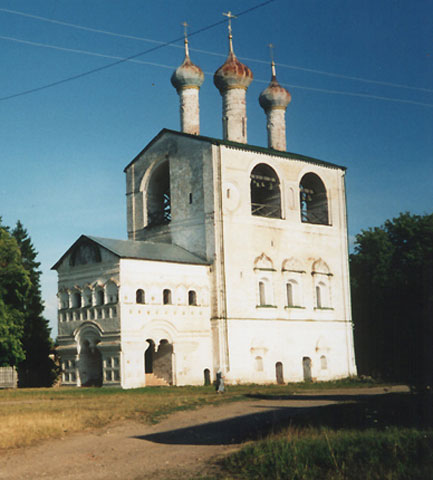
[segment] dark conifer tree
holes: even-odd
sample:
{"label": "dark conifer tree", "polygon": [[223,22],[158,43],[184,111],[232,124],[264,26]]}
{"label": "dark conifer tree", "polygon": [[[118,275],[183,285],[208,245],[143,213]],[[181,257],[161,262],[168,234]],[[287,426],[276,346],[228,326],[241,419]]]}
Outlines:
{"label": "dark conifer tree", "polygon": [[23,335],[21,340],[25,355],[25,359],[18,365],[19,387],[32,387],[51,386],[56,377],[55,362],[50,358],[53,348],[48,322],[43,316],[43,302],[41,297],[40,274],[40,263],[36,261],[37,253],[26,230],[19,220],[12,234],[17,242],[21,252],[23,266],[28,273],[31,284],[23,303],[24,325]]}

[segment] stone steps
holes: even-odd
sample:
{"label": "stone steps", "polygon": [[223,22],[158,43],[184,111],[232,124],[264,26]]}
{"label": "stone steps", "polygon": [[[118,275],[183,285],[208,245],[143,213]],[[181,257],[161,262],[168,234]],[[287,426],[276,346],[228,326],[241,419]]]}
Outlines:
{"label": "stone steps", "polygon": [[169,386],[169,383],[165,380],[164,379],[159,377],[152,373],[147,373],[146,375],[145,373],[146,386]]}

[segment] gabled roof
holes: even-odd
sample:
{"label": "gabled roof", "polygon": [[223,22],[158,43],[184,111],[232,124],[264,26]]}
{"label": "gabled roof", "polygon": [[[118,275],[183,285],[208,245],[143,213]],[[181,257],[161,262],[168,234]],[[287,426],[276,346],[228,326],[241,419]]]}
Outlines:
{"label": "gabled roof", "polygon": [[346,170],[346,167],[303,155],[284,151],[275,150],[275,149],[252,145],[200,135],[195,135],[163,128],[140,153],[125,167],[124,172],[137,160],[156,142],[164,135],[168,133],[192,139],[198,141],[208,142],[214,145],[221,145],[246,151],[250,151],[295,160],[300,160],[309,163],[330,168]]}
{"label": "gabled roof", "polygon": [[179,246],[173,244],[144,241],[121,240],[81,235],[78,240],[74,243],[56,263],[51,269],[56,270],[67,255],[84,239],[86,239],[104,248],[120,258],[148,260],[167,262],[189,264],[206,265],[210,264],[204,259],[195,255]]}

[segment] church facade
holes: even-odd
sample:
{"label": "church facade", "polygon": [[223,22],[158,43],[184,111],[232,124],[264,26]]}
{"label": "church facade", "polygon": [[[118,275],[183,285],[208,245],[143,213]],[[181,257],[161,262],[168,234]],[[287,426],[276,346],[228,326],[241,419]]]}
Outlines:
{"label": "church facade", "polygon": [[180,98],[181,132],[163,129],[126,168],[128,240],[116,240],[82,235],[54,266],[59,275],[58,350],[62,364],[62,382],[66,385],[112,385],[130,388],[152,385],[198,385],[211,382],[220,371],[228,383],[280,383],[291,381],[336,379],[356,374],[350,302],[344,167],[301,155],[286,152],[285,111],[291,95],[278,84],[273,63],[271,82],[259,98],[267,116],[268,148],[247,144],[245,92],[252,80],[252,72],[235,57],[230,31],[228,59],[215,73],[214,81],[223,99],[223,139],[202,136],[199,132],[199,90],[204,73],[190,61],[187,39],[185,60],[171,78]]}

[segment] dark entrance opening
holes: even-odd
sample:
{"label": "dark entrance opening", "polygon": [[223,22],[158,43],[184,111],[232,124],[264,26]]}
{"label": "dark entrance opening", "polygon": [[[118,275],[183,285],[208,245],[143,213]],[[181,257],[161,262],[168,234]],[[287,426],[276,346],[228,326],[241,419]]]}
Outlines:
{"label": "dark entrance opening", "polygon": [[302,363],[303,365],[303,371],[304,381],[308,382],[312,381],[312,374],[311,369],[312,363],[311,358],[307,357],[303,357]]}
{"label": "dark entrance opening", "polygon": [[146,374],[151,373],[153,373],[153,359],[155,351],[155,345],[152,339],[147,339],[147,342],[151,345],[146,349],[145,354],[145,372]]}
{"label": "dark entrance opening", "polygon": [[82,386],[102,386],[102,356],[96,345],[92,344],[87,340],[85,339],[82,343],[79,360],[79,372]]}
{"label": "dark entrance opening", "polygon": [[284,382],[283,369],[283,365],[281,362],[277,362],[275,366],[276,370],[276,380],[278,384],[283,384]]}
{"label": "dark entrance opening", "polygon": [[206,386],[211,384],[211,380],[210,371],[209,369],[205,369],[204,372],[204,385]]}

